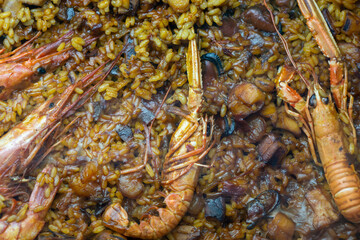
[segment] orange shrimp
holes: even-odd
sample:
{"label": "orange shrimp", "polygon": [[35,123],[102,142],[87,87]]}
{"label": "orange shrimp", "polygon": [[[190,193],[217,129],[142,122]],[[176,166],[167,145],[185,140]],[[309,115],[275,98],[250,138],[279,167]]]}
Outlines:
{"label": "orange shrimp", "polygon": [[[314,161],[317,163],[317,159],[314,146],[316,146],[325,174],[331,193],[340,212],[347,220],[356,223],[360,222],[360,180],[358,175],[354,168],[350,163],[349,156],[355,152],[356,140],[356,133],[351,119],[352,99],[350,96],[349,110],[347,107],[347,73],[345,68],[344,78],[339,85],[334,86],[331,82],[335,103],[333,102],[330,94],[326,95],[324,90],[321,87],[314,73],[314,83],[310,84],[297,69],[297,71],[309,90],[306,103],[297,92],[289,87],[287,82],[290,81],[297,67],[288,50],[286,41],[277,30],[277,32],[283,43],[290,59],[295,68],[283,67],[278,77],[275,82],[278,90],[278,95],[295,109],[297,113],[288,110],[288,113],[299,118],[304,124],[303,130],[308,137]],[[308,25],[313,25],[316,27],[311,28],[322,51],[330,47],[337,50],[337,46],[314,0],[298,0],[300,8],[308,21]],[[353,143],[346,137],[340,116],[341,113],[344,116],[352,129]],[[335,56],[330,62],[330,81],[333,81],[332,71],[336,72],[335,68],[339,68],[343,66],[336,63],[333,67],[331,61],[335,61]],[[270,13],[275,27],[275,25],[272,13],[264,2]],[[340,114],[336,111],[335,105],[337,104]]]}
{"label": "orange shrimp", "polygon": [[[110,65],[107,71],[99,74],[96,73],[105,66],[106,62],[100,66],[91,73],[76,83],[71,85],[62,93],[46,101],[37,108],[21,122],[0,138],[0,183],[0,194],[6,194],[7,188],[5,183],[9,176],[16,172],[23,172],[27,168],[38,152],[44,142],[59,124],[61,119],[69,116],[74,113],[76,109],[82,106],[94,93],[97,87],[106,77],[108,75],[119,59],[120,53]],[[75,102],[69,103],[76,88],[80,88],[84,89],[90,84],[99,79],[100,78],[96,85],[92,87],[81,95]],[[2,189],[1,185],[5,185]]]}
{"label": "orange shrimp", "polygon": [[[199,165],[197,164],[207,153],[211,147],[207,148],[206,139],[206,121],[200,115],[199,110],[202,104],[202,86],[199,55],[195,40],[190,40],[187,56],[187,68],[189,87],[188,107],[191,113],[184,117],[171,139],[170,144],[170,149],[165,158],[163,169],[163,178],[162,185],[165,191],[169,193],[164,200],[166,208],[157,208],[158,216],[150,216],[142,220],[138,223],[129,220],[127,212],[119,203],[115,203],[109,206],[104,213],[103,218],[104,225],[117,232],[126,236],[144,239],[157,239],[167,234],[177,226],[186,212],[191,202],[198,178],[199,172]],[[203,124],[198,124],[200,120]]]}
{"label": "orange shrimp", "polygon": [[307,21],[306,22],[313,35],[313,36],[324,55],[329,58],[330,82],[331,90],[336,106],[342,110],[346,110],[347,103],[343,100],[346,99],[347,93],[347,83],[344,77],[344,68],[343,63],[339,61],[341,54],[340,50],[335,40],[332,35],[328,26],[318,6],[314,0],[297,0],[300,9],[303,15]]}
{"label": "orange shrimp", "polygon": [[[40,34],[38,34],[18,48],[11,52],[0,55],[0,99],[6,99],[14,90],[23,89],[27,87],[42,74],[55,69],[61,65],[67,60],[68,60],[75,50],[74,48],[70,47],[58,52],[57,49],[62,42],[66,43],[70,41],[74,32],[70,31],[54,42],[48,44],[36,49],[30,49],[33,42]],[[86,46],[97,38],[90,38],[85,41]]]}
{"label": "orange shrimp", "polygon": [[45,216],[51,205],[60,186],[60,181],[56,171],[54,171],[54,167],[46,166],[39,175],[52,180],[47,183],[43,182],[39,176],[31,195],[28,203],[25,202],[17,214],[10,214],[11,212],[4,215],[0,220],[0,239],[15,240],[31,240],[36,238],[36,237],[42,229],[45,223]]}

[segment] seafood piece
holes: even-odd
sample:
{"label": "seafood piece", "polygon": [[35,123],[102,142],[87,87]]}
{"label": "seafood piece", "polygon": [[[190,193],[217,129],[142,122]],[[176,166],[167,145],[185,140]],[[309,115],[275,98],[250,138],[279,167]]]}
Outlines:
{"label": "seafood piece", "polygon": [[[38,34],[18,48],[11,52],[0,55],[0,99],[6,99],[14,90],[27,88],[34,80],[37,80],[39,76],[47,72],[55,69],[61,65],[67,60],[68,60],[75,50],[72,46],[59,51],[57,49],[61,43],[66,43],[70,41],[74,32],[70,31],[56,41],[48,44],[36,49],[30,49],[33,42],[40,34]],[[85,41],[85,45],[88,45],[96,39],[90,37]]]}
{"label": "seafood piece", "polygon": [[342,110],[347,110],[347,104],[346,100],[347,94],[347,83],[344,77],[344,64],[340,62],[341,54],[340,50],[319,8],[314,0],[297,0],[300,9],[303,15],[307,21],[306,22],[313,35],[313,36],[324,55],[329,58],[330,72],[330,82],[331,90],[336,106]]}
{"label": "seafood piece", "polygon": [[[126,236],[145,239],[156,239],[165,235],[175,228],[181,220],[183,216],[187,211],[194,193],[198,178],[200,166],[196,164],[207,154],[211,147],[207,148],[206,129],[206,120],[204,120],[199,112],[202,102],[202,85],[199,54],[195,40],[190,40],[186,61],[189,85],[188,107],[190,114],[184,117],[171,139],[168,152],[163,166],[163,176],[162,185],[167,195],[165,199],[166,208],[157,208],[158,216],[152,215],[145,219],[140,220],[140,223],[129,220],[128,214],[124,208],[118,203],[111,204],[103,215],[103,219],[104,225]],[[198,124],[200,120],[202,124]]]}
{"label": "seafood piece", "polygon": [[[315,74],[313,72],[314,82],[310,84],[303,76],[300,71],[297,71],[301,78],[308,88],[308,97],[306,103],[297,92],[286,85],[294,74],[286,74],[290,79],[283,78],[277,83],[278,87],[279,95],[284,101],[289,103],[297,112],[288,111],[288,113],[300,119],[304,123],[303,131],[308,137],[314,161],[318,164],[314,146],[317,148],[319,155],[331,193],[340,212],[348,220],[355,223],[360,222],[360,180],[358,175],[350,161],[349,156],[355,153],[356,139],[356,135],[352,120],[349,116],[351,111],[347,108],[347,94],[341,94],[333,97],[341,104],[340,111],[348,119],[349,125],[352,129],[352,136],[354,142],[349,141],[346,135],[339,115],[332,100],[331,95],[326,95],[324,90],[321,87]],[[337,49],[337,45],[333,39],[328,28],[323,28],[318,34],[319,36],[318,42],[324,50],[335,53],[327,47]],[[308,10],[315,11],[319,10],[314,1],[298,0],[301,9],[309,6]],[[277,32],[283,43],[290,59],[296,70],[297,66],[289,52],[286,41],[278,31]],[[320,12],[316,12],[313,18],[309,24],[320,24],[322,17]],[[345,70],[345,78],[342,82],[343,86],[337,86],[338,89],[346,90],[347,74]],[[337,91],[332,90],[333,95],[337,95]],[[353,107],[350,99],[349,109]],[[273,23],[274,19],[270,9],[268,9],[271,14]],[[282,71],[287,71],[285,67]],[[325,41],[319,41],[320,38]],[[340,65],[335,64],[337,68]],[[335,60],[335,57],[330,61]],[[283,88],[280,86],[287,86]]]}
{"label": "seafood piece", "polygon": [[[55,168],[48,165],[42,171],[39,175],[29,200],[29,203],[25,203],[17,215],[5,214],[0,220],[0,239],[17,240],[30,240],[34,239],[42,229],[45,223],[45,216],[50,207],[60,185],[59,177],[53,169]],[[40,177],[52,179],[52,182],[47,183]]]}
{"label": "seafood piece", "polygon": [[[1,185],[6,185],[5,180],[9,176],[16,172],[22,172],[26,169],[41,147],[43,143],[60,123],[61,119],[69,116],[75,112],[75,110],[82,106],[86,100],[90,98],[97,88],[110,72],[120,58],[120,53],[110,65],[107,71],[99,74],[97,74],[106,64],[106,62],[100,66],[91,73],[79,81],[74,84],[69,86],[64,92],[46,101],[25,118],[23,122],[21,122],[0,138],[0,153],[1,157],[0,162],[0,193],[5,195],[6,188],[1,188]],[[85,92],[73,103],[69,103],[76,88],[84,89],[97,80],[99,80],[96,85],[90,88]]]}

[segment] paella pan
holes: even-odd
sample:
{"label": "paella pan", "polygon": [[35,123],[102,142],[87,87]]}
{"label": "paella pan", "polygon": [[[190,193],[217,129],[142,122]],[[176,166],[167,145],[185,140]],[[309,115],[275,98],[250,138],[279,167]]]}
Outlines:
{"label": "paella pan", "polygon": [[0,0],[0,239],[175,239],[360,239],[359,93],[360,67],[360,2],[352,0],[276,0],[270,1],[198,0]]}

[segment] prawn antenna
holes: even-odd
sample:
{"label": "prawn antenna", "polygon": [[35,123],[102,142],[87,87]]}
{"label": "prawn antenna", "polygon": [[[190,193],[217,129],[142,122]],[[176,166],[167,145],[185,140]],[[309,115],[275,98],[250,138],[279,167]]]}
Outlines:
{"label": "prawn antenna", "polygon": [[277,27],[276,26],[274,16],[271,10],[268,5],[267,6],[266,0],[263,0],[265,6],[270,14],[270,15],[272,22],[273,25],[280,39],[284,46],[284,47],[289,59],[294,67],[296,71],[299,75],[308,88],[310,89],[310,83],[305,78],[299,70],[296,63],[293,58],[290,52],[287,41],[286,40],[279,31]]}

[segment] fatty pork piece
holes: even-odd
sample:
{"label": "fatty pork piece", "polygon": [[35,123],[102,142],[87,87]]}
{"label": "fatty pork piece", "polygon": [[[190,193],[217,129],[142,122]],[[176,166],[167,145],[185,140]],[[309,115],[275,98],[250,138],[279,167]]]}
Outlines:
{"label": "fatty pork piece", "polygon": [[308,236],[314,233],[318,232],[319,234],[320,230],[328,228],[332,224],[339,220],[340,214],[334,206],[330,195],[325,193],[320,187],[313,189],[309,191],[306,187],[300,185],[296,182],[291,181],[288,185],[287,189],[286,204],[282,206],[281,212],[288,216],[295,224],[295,232],[297,232],[304,237]]}
{"label": "fatty pork piece", "polygon": [[330,225],[339,220],[339,214],[337,211],[333,206],[330,200],[330,196],[326,196],[322,190],[318,188],[315,188],[306,194],[305,197],[314,212],[313,224],[316,230],[321,229],[322,229],[329,226]]}

